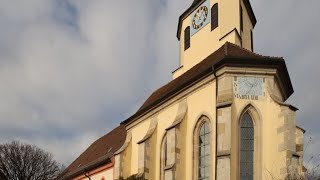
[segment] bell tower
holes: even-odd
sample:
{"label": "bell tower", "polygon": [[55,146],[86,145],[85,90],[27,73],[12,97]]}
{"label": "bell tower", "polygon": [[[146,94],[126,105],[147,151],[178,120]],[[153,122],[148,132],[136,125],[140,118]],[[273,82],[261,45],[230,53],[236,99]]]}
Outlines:
{"label": "bell tower", "polygon": [[214,52],[224,44],[228,42],[235,44],[250,51],[253,51],[253,29],[256,23],[256,19],[249,0],[194,0],[191,6],[180,16],[178,24],[177,37],[180,42],[180,67],[173,72],[173,79],[175,79]]}

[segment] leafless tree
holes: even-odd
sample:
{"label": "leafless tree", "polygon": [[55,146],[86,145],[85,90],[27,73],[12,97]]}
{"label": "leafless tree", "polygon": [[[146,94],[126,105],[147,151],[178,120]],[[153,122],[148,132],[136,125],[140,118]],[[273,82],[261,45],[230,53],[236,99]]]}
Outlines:
{"label": "leafless tree", "polygon": [[18,142],[17,140],[12,142],[3,144],[0,144],[0,179],[3,180],[51,180],[56,178],[62,170],[62,166],[53,159],[51,154],[41,149],[34,145],[30,145]]}

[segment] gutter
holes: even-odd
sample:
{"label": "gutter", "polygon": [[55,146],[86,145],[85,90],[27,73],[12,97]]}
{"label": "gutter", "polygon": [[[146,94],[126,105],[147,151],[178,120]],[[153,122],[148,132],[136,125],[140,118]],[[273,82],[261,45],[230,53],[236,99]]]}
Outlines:
{"label": "gutter", "polygon": [[212,71],[214,76],[216,80],[216,106],[215,110],[216,120],[215,119],[216,123],[215,130],[216,137],[215,138],[216,140],[215,145],[216,143],[215,148],[215,179],[217,179],[217,172],[218,168],[217,167],[218,163],[217,158],[218,158],[217,154],[218,150],[218,109],[217,105],[218,93],[218,79],[216,75],[216,70],[213,64],[212,69]]}
{"label": "gutter", "polygon": [[90,175],[89,177],[89,172],[86,171],[86,169],[84,169],[84,173],[85,177],[86,177],[90,180],[91,180]]}

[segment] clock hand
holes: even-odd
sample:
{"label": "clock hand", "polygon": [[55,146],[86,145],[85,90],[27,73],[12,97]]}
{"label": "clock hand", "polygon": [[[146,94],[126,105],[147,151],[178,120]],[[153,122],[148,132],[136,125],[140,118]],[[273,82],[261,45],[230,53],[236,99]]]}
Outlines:
{"label": "clock hand", "polygon": [[204,12],[203,10],[200,16],[201,18]]}
{"label": "clock hand", "polygon": [[203,20],[202,19],[203,16],[202,16],[204,12],[203,10],[199,17],[199,20]]}
{"label": "clock hand", "polygon": [[196,14],[199,19],[200,17],[199,12],[196,13]]}

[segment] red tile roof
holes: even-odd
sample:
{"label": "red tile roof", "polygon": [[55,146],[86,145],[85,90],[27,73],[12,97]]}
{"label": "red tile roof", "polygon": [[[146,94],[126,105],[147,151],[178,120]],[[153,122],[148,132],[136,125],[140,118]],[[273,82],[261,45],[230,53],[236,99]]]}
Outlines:
{"label": "red tile roof", "polygon": [[126,136],[126,131],[125,126],[121,125],[111,131],[94,142],[74,161],[70,164],[62,174],[60,179],[70,179],[70,178],[78,175],[84,172],[84,170],[88,171],[93,169],[99,166],[104,165],[109,162],[110,162],[110,159],[113,155],[123,144],[125,140]]}
{"label": "red tile roof", "polygon": [[293,89],[289,75],[283,58],[277,57],[263,56],[242,48],[234,44],[227,42],[221,47],[199,63],[186,72],[157,90],[147,99],[135,114],[124,121],[120,124],[126,124],[134,120],[135,118],[159,104],[163,103],[166,99],[190,84],[207,74],[212,73],[213,69],[217,69],[226,66],[256,67],[271,68],[275,68],[277,69],[284,84],[286,84],[286,90],[285,99],[289,97],[293,93]]}

